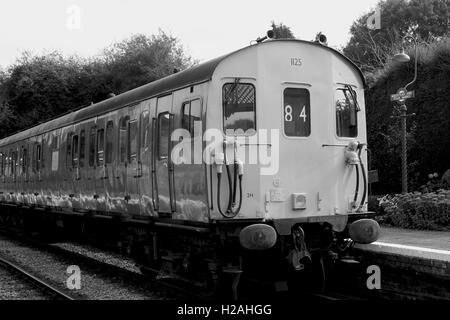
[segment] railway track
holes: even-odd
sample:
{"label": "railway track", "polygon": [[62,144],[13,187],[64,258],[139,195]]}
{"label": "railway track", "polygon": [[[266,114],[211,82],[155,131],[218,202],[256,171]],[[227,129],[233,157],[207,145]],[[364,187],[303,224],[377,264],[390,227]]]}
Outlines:
{"label": "railway track", "polygon": [[39,278],[31,273],[25,270],[16,264],[0,256],[0,264],[1,268],[6,269],[8,272],[16,275],[23,279],[28,283],[34,288],[38,289],[43,295],[48,296],[56,300],[74,300],[76,299],[66,294],[60,290],[51,285],[44,280]]}
{"label": "railway track", "polygon": [[[197,299],[205,301],[213,300],[212,297],[202,294],[200,290],[191,285],[185,281],[168,277],[169,278],[162,278],[157,277],[157,271],[139,265],[135,265],[137,270],[133,271],[113,264],[101,261],[93,257],[62,247],[61,244],[42,241],[34,237],[27,236],[16,230],[6,229],[0,229],[0,234],[12,239],[26,243],[26,244],[52,253],[56,255],[61,256],[91,268],[96,268],[101,272],[105,272],[117,277],[121,277],[127,281],[136,282],[143,286],[156,287],[163,288],[168,291],[178,299]],[[365,300],[360,297],[334,292],[313,292],[304,297],[313,300],[329,301],[342,300]],[[147,270],[146,275],[139,271],[141,268]]]}
{"label": "railway track", "polygon": [[136,265],[136,270],[134,271],[102,261],[87,255],[69,250],[55,243],[49,243],[38,239],[34,237],[26,236],[18,230],[0,228],[0,234],[10,239],[24,243],[26,245],[51,253],[92,269],[98,270],[98,273],[106,273],[115,278],[119,277],[131,282],[138,283],[143,287],[154,287],[161,291],[162,288],[178,299],[195,298],[203,300],[210,300],[209,296],[204,295],[200,292],[192,288],[185,282],[170,278],[163,278],[158,279],[157,272],[147,269],[145,270],[149,273],[144,274],[138,270],[143,266]]}

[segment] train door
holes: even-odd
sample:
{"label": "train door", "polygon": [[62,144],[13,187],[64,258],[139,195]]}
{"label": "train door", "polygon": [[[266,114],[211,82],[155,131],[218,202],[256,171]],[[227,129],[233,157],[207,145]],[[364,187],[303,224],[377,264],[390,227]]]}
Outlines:
{"label": "train door", "polygon": [[54,206],[61,207],[63,203],[62,198],[62,193],[61,191],[62,187],[62,183],[61,178],[59,172],[60,143],[60,139],[61,129],[57,129],[48,135],[49,146],[48,158],[49,156],[48,177],[47,181],[50,194],[50,200],[52,201],[51,205]]}
{"label": "train door", "polygon": [[22,145],[21,152],[21,163],[22,181],[21,196],[22,199],[21,202],[27,205],[29,204],[29,197],[28,199],[29,189],[29,149],[28,140],[24,140]]}
{"label": "train door", "polygon": [[24,157],[24,143],[25,142],[21,141],[18,144],[18,150],[17,171],[17,190],[16,201],[19,203],[23,203],[24,197],[24,192],[25,182],[23,169]]}
{"label": "train door", "polygon": [[36,150],[36,163],[35,165],[36,171],[34,187],[34,193],[36,205],[41,206],[45,205],[44,204],[42,191],[43,187],[42,185],[43,177],[43,172],[42,163],[43,159],[42,154],[43,156],[42,143],[42,136],[36,136],[35,144]]}
{"label": "train door", "polygon": [[108,179],[108,173],[105,161],[105,138],[106,116],[102,116],[97,118],[95,129],[95,154],[94,171],[94,175],[95,193],[93,197],[96,199],[96,210],[99,212],[107,212],[107,203],[108,199],[105,187],[106,183],[106,179]]}
{"label": "train door", "polygon": [[84,173],[86,178],[83,185],[83,194],[87,210],[96,210],[97,206],[97,202],[95,186],[95,165],[96,143],[96,123],[95,119],[87,123],[85,127],[86,137],[86,146],[87,150],[86,159],[84,167]]}
{"label": "train door", "polygon": [[10,194],[11,198],[11,201],[15,203],[17,200],[17,179],[18,171],[17,173],[18,167],[18,149],[16,144],[14,144],[11,150],[12,158],[12,186]]}
{"label": "train door", "polygon": [[155,185],[156,205],[158,213],[166,213],[170,214],[175,211],[175,202],[173,190],[173,165],[170,157],[171,143],[170,137],[173,126],[173,116],[171,112],[172,106],[172,94],[157,99],[156,114],[156,135],[153,136],[153,139],[156,144],[155,152],[152,159],[155,161]]}
{"label": "train door", "polygon": [[31,205],[31,187],[30,183],[31,171],[31,155],[32,151],[31,149],[32,145],[30,139],[25,140],[24,161],[24,178],[25,180],[24,193],[25,202],[27,205]]}
{"label": "train door", "polygon": [[139,141],[140,147],[140,157],[141,165],[140,176],[138,181],[140,196],[140,209],[141,215],[148,216],[153,216],[154,214],[152,199],[152,180],[151,173],[152,163],[151,159],[152,155],[151,140],[152,136],[151,132],[152,130],[150,112],[150,99],[142,103],[140,119],[140,137]]}
{"label": "train door", "polygon": [[86,122],[82,123],[74,125],[74,134],[72,138],[72,162],[73,172],[72,176],[74,196],[73,199],[73,209],[77,211],[85,211],[87,207],[87,204],[85,200],[87,195],[86,190],[85,182],[87,177],[85,169],[86,163],[86,149],[87,134],[86,132],[87,126]]}
{"label": "train door", "polygon": [[141,103],[128,108],[129,121],[128,126],[127,153],[127,167],[126,171],[127,177],[127,183],[125,199],[127,204],[129,214],[134,215],[140,215],[140,201],[139,186],[138,182],[141,177],[141,163],[139,149],[139,123],[141,111]]}
{"label": "train door", "polygon": [[69,196],[71,200],[73,210],[77,210],[80,208],[79,199],[79,193],[78,182],[81,178],[79,163],[80,149],[80,125],[75,125],[73,129],[73,133],[71,136],[71,157],[69,167],[71,169],[72,191]]}
{"label": "train door", "polygon": [[4,150],[2,149],[0,149],[0,202],[2,202],[4,201],[5,185],[5,177],[4,175],[5,161],[6,156],[5,158]]}
{"label": "train door", "polygon": [[61,184],[61,202],[60,206],[65,210],[72,210],[72,198],[74,194],[73,189],[73,179],[72,174],[73,170],[72,165],[72,150],[73,130],[73,126],[70,126],[62,128],[61,133],[61,139],[60,143],[61,157],[60,165],[61,167],[59,171],[60,175]]}
{"label": "train door", "polygon": [[50,178],[51,154],[51,133],[44,133],[42,137],[41,143],[42,147],[41,162],[42,180],[41,184],[42,188],[42,199],[45,206],[52,206],[54,187],[51,182],[49,178]]}
{"label": "train door", "polygon": [[179,142],[179,146],[184,150],[181,152],[174,149],[174,157],[180,157],[176,162],[174,173],[176,183],[174,186],[175,197],[178,202],[177,212],[173,215],[173,219],[200,221],[207,221],[208,217],[208,205],[206,197],[208,191],[205,185],[205,170],[202,159],[202,98],[190,96],[190,98],[181,100],[177,106],[180,110],[181,119],[180,120],[181,128],[189,132],[189,139],[183,139]]}
{"label": "train door", "polygon": [[113,207],[112,206],[112,211],[123,213],[128,212],[127,200],[128,202],[127,189],[128,149],[129,127],[130,118],[126,107],[117,111],[116,117],[118,120],[118,128],[115,130],[118,135],[117,139],[118,143],[117,162],[114,167],[115,175],[113,188],[114,192],[112,193],[113,197],[111,198]]}
{"label": "train door", "polygon": [[36,178],[37,180],[36,155],[37,143],[35,137],[31,137],[29,142],[30,158],[29,182],[29,188],[28,192],[29,192],[30,203],[33,205],[37,204],[36,203],[35,190]]}

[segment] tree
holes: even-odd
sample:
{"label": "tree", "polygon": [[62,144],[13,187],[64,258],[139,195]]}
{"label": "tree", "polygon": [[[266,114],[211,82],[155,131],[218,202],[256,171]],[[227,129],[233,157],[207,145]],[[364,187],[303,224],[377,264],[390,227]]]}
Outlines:
{"label": "tree", "polygon": [[94,59],[83,59],[77,56],[65,57],[57,52],[39,56],[26,52],[5,72],[0,72],[0,133],[0,137],[48,119],[72,109],[78,108],[106,99],[111,92],[118,94],[136,87],[153,81],[173,73],[174,68],[181,70],[190,66],[195,63],[190,57],[185,54],[177,39],[160,31],[159,34],[151,36],[137,35],[112,45],[103,51],[103,55]]}
{"label": "tree", "polygon": [[290,28],[286,26],[282,23],[277,24],[273,21],[272,20],[271,25],[272,29],[274,33],[274,38],[277,39],[294,39],[295,37]]}
{"label": "tree", "polygon": [[135,35],[104,50],[104,57],[108,72],[108,77],[115,92],[122,92],[153,81],[171,74],[176,70],[182,70],[197,63],[184,54],[183,48],[175,37],[169,35],[160,30],[158,35],[147,36],[142,34]]}
{"label": "tree", "polygon": [[388,0],[377,3],[381,10],[381,30],[369,30],[366,25],[367,20],[371,13],[367,13],[363,15],[354,22],[350,29],[351,37],[349,42],[343,50],[344,54],[356,63],[364,72],[372,72],[380,68],[384,67],[388,59],[398,48],[401,44],[401,39],[408,34],[413,34],[423,41],[428,41],[450,34],[450,0]]}

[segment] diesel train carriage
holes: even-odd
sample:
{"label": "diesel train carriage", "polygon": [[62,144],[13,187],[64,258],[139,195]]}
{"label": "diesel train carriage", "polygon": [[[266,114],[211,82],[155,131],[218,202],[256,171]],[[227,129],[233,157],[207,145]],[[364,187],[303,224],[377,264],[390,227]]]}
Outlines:
{"label": "diesel train carriage", "polygon": [[364,80],[360,70],[344,56],[320,41],[284,40],[267,40],[247,47],[100,102],[71,112],[0,140],[0,194],[2,222],[21,225],[25,228],[64,229],[66,233],[79,233],[118,243],[143,266],[184,278],[213,291],[223,279],[231,279],[235,290],[239,276],[258,277],[277,283],[312,273],[318,285],[322,285],[330,266],[342,257],[353,242],[372,242],[378,238],[379,225],[367,217],[367,167]]}

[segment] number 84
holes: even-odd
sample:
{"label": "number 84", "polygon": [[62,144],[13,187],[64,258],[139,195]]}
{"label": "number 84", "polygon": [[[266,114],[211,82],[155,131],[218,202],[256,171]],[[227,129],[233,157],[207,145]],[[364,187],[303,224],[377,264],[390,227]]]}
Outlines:
{"label": "number 84", "polygon": [[[293,116],[292,113],[293,109],[290,105],[286,105],[285,108],[285,121],[290,122],[293,120]],[[306,111],[306,106],[303,106],[299,116],[299,118],[303,118],[303,122],[306,122],[306,116],[307,118]]]}

